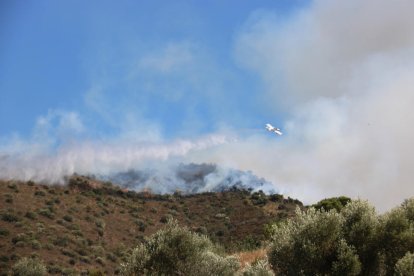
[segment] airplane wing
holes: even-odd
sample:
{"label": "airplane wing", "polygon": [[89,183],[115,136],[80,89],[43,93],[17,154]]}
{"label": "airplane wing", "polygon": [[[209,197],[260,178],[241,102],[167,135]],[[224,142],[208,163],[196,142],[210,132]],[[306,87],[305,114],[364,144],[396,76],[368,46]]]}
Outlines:
{"label": "airplane wing", "polygon": [[278,135],[280,136],[283,135],[283,134],[280,129],[275,127],[268,123],[265,126],[265,127],[268,131],[273,132]]}

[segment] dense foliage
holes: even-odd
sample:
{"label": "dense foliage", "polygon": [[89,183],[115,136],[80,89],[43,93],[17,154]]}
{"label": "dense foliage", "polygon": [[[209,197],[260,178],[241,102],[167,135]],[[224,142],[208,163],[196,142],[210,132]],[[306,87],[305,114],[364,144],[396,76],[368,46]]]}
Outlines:
{"label": "dense foliage", "polygon": [[239,268],[239,263],[237,258],[231,256],[227,257],[221,254],[219,249],[205,236],[194,233],[183,227],[179,227],[176,221],[169,221],[166,227],[153,235],[134,249],[127,262],[121,265],[121,274],[124,275],[234,275]]}
{"label": "dense foliage", "polygon": [[251,265],[247,265],[241,274],[244,276],[271,276],[276,275],[269,269],[269,265],[267,260],[258,260]]}
{"label": "dense foliage", "polygon": [[396,276],[407,276],[414,275],[414,254],[409,252],[406,255],[397,262],[395,268],[395,272]]}
{"label": "dense foliage", "polygon": [[324,199],[313,205],[311,206],[318,210],[322,210],[328,211],[334,209],[338,211],[339,211],[348,204],[352,200],[348,197],[342,196],[338,197],[336,197],[328,198]]}
{"label": "dense foliage", "polygon": [[383,215],[377,215],[373,207],[365,201],[357,200],[349,203],[338,212],[335,207],[328,211],[311,208],[306,211],[297,210],[297,216],[293,219],[273,225],[271,250],[269,252],[269,258],[272,269],[280,275],[392,275],[396,273],[400,275],[414,275],[408,273],[412,267],[413,257],[409,252],[414,252],[414,198],[406,201],[400,206]]}

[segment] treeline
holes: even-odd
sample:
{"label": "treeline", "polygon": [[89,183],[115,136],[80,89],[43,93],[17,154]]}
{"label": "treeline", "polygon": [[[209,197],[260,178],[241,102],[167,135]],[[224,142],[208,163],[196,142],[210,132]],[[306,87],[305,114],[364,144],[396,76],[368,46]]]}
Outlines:
{"label": "treeline", "polygon": [[383,215],[378,215],[373,207],[367,201],[355,200],[339,208],[332,207],[328,212],[323,207],[318,210],[312,207],[306,211],[297,210],[295,217],[282,223],[274,224],[271,230],[271,245],[268,253],[269,261],[273,270],[279,275],[414,275],[414,215],[414,198],[404,201],[402,205]]}

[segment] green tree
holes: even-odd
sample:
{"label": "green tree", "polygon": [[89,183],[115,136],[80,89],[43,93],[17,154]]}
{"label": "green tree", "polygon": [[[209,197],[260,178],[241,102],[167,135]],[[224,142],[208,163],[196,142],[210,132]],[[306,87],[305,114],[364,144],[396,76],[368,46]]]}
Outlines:
{"label": "green tree", "polygon": [[410,276],[414,275],[414,254],[409,252],[408,251],[405,255],[405,256],[398,260],[398,261],[395,266],[395,275],[398,276]]}
{"label": "green tree", "polygon": [[343,221],[342,217],[334,210],[327,212],[321,211],[311,208],[306,211],[302,211],[297,207],[295,218],[274,226],[271,248],[268,255],[270,263],[276,274],[287,275],[304,275],[329,274],[332,268],[333,262],[338,260],[338,250],[341,234],[341,228]]}
{"label": "green tree", "polygon": [[381,246],[380,250],[384,256],[384,263],[387,275],[392,275],[397,261],[405,255],[407,251],[412,251],[414,247],[414,223],[410,218],[410,212],[411,208],[408,208],[413,200],[411,199],[402,204],[402,206],[394,209],[380,217],[379,234],[377,242]]}
{"label": "green tree", "polygon": [[414,249],[414,198],[407,200],[400,206],[383,215],[377,215],[374,208],[366,201],[356,200],[350,202],[338,212],[334,208],[328,211],[311,208],[307,211],[297,210],[297,216],[290,220],[277,224],[273,224],[269,232],[272,236],[269,260],[274,271],[281,275],[392,275],[396,274],[403,275],[399,271],[409,271],[412,255],[406,254]]}
{"label": "green tree", "polygon": [[180,227],[176,221],[170,220],[167,224],[165,228],[160,230],[136,247],[126,262],[121,265],[121,274],[124,275],[234,275],[239,268],[239,263],[236,257],[227,257],[220,254],[220,250],[206,237],[192,232],[184,227]]}
{"label": "green tree", "polygon": [[354,247],[347,244],[346,240],[341,240],[337,249],[337,260],[333,262],[332,267],[332,274],[340,276],[345,275],[351,276],[352,275],[359,275],[361,271],[361,263]]}
{"label": "green tree", "polygon": [[367,201],[356,200],[351,202],[341,210],[341,215],[343,218],[342,233],[343,237],[349,245],[351,245],[355,248],[361,262],[363,263],[362,274],[367,275],[377,274],[378,268],[378,253],[380,244],[378,242],[378,232],[379,220],[374,207],[370,205]]}
{"label": "green tree", "polygon": [[340,197],[336,197],[328,198],[324,199],[313,205],[311,206],[318,210],[322,210],[328,211],[334,209],[338,211],[342,211],[340,210],[345,207],[351,200],[349,197],[341,196]]}

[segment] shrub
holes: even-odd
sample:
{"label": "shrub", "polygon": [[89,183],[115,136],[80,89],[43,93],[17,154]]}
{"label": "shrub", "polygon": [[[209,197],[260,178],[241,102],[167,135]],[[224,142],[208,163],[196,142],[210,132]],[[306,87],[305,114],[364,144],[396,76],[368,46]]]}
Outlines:
{"label": "shrub", "polygon": [[58,265],[49,265],[47,268],[49,273],[52,274],[61,274],[62,272],[62,268]]}
{"label": "shrub", "polygon": [[72,258],[69,260],[69,264],[71,265],[75,265],[76,264],[76,260]]}
{"label": "shrub", "polygon": [[104,234],[104,230],[101,228],[99,228],[97,229],[98,235],[102,237]]}
{"label": "shrub", "polygon": [[358,256],[355,251],[356,251],[352,246],[348,245],[345,240],[341,240],[338,245],[337,252],[337,260],[332,263],[332,269],[333,275],[359,275],[361,271],[361,263]]}
{"label": "shrub", "polygon": [[69,243],[71,241],[69,237],[67,236],[59,236],[54,239],[53,244],[56,246],[66,247]]}
{"label": "shrub", "polygon": [[362,270],[362,274],[377,274],[376,272],[378,264],[378,255],[379,247],[377,234],[379,225],[379,220],[374,208],[367,201],[357,200],[349,203],[342,209],[341,214],[344,220],[342,227],[343,237],[349,245],[351,245],[356,249],[356,253],[363,264]]}
{"label": "shrub", "polygon": [[267,197],[262,190],[257,191],[259,192],[254,192],[251,196],[250,198],[253,204],[256,205],[262,206],[266,204],[268,200]]}
{"label": "shrub", "polygon": [[384,256],[384,264],[387,272],[394,270],[396,262],[404,256],[408,251],[412,251],[414,247],[414,222],[407,217],[407,211],[404,206],[402,206],[392,210],[388,213],[380,217],[380,223],[377,243],[381,245],[381,251]]}
{"label": "shrub", "polygon": [[104,220],[100,219],[98,219],[95,221],[95,225],[99,228],[104,229],[106,225]]}
{"label": "shrub", "polygon": [[39,276],[46,275],[47,271],[45,266],[42,261],[38,259],[26,258],[21,258],[12,268],[12,275],[21,276]]}
{"label": "shrub", "polygon": [[332,260],[338,259],[337,255],[341,229],[342,219],[340,215],[334,211],[322,212],[316,210],[312,208],[305,212],[300,211],[297,207],[296,214],[296,218],[274,226],[271,249],[269,253],[269,260],[273,269],[277,274],[286,275],[301,275],[330,274],[332,265]]}
{"label": "shrub", "polygon": [[314,275],[318,274],[325,275],[393,275],[410,269],[410,262],[413,255],[408,254],[414,247],[414,199],[408,199],[400,206],[381,216],[377,215],[374,208],[365,201],[357,200],[350,202],[338,212],[334,208],[329,211],[312,209],[303,212],[297,209],[297,216],[293,219],[274,224],[266,228],[272,239],[269,255],[269,260],[274,271],[281,275]]}
{"label": "shrub", "polygon": [[36,219],[36,213],[35,213],[31,211],[27,211],[25,215],[25,217],[30,219],[32,220]]}
{"label": "shrub", "polygon": [[9,230],[0,228],[0,236],[7,236],[11,233],[10,232]]}
{"label": "shrub", "polygon": [[19,221],[19,218],[15,215],[11,213],[4,213],[0,215],[2,216],[1,217],[3,221],[10,222],[15,222]]}
{"label": "shrub", "polygon": [[234,275],[239,267],[238,260],[234,257],[225,257],[220,254],[218,249],[206,236],[202,236],[191,232],[186,228],[179,227],[176,221],[169,220],[165,228],[158,231],[135,248],[125,263],[121,264],[121,274],[124,275]]}
{"label": "shrub", "polygon": [[146,228],[146,225],[144,221],[140,219],[137,219],[134,221],[135,223],[138,227],[139,231],[144,232]]}
{"label": "shrub", "polygon": [[103,266],[105,265],[105,261],[104,258],[100,257],[97,257],[95,260],[96,262]]}
{"label": "shrub", "polygon": [[73,220],[72,216],[68,215],[64,215],[63,218],[65,220],[68,222],[72,222]]}
{"label": "shrub", "polygon": [[405,256],[398,260],[398,261],[395,266],[395,275],[398,276],[409,276],[414,275],[414,254],[409,252],[408,251],[405,255]]}
{"label": "shrub", "polygon": [[173,219],[173,217],[169,214],[165,215],[164,215],[160,218],[160,222],[163,223],[167,223],[168,221]]}
{"label": "shrub", "polygon": [[23,233],[21,233],[17,234],[14,238],[13,236],[12,241],[13,244],[18,244],[16,243],[21,242],[25,243],[30,241],[31,240],[31,236],[27,234]]}
{"label": "shrub", "polygon": [[54,215],[50,209],[48,208],[41,208],[43,209],[39,209],[38,212],[41,215],[46,217],[50,219],[54,219]]}
{"label": "shrub", "polygon": [[37,240],[32,240],[31,243],[32,249],[36,249],[37,250],[42,248],[41,243]]}
{"label": "shrub", "polygon": [[9,188],[15,190],[17,190],[17,185],[13,183],[11,183],[6,186]]}
{"label": "shrub", "polygon": [[278,202],[283,201],[283,197],[284,198],[282,194],[273,194],[269,196],[269,199],[274,202]]}
{"label": "shrub", "polygon": [[44,196],[47,194],[43,191],[37,190],[39,191],[35,191],[34,195],[37,196]]}
{"label": "shrub", "polygon": [[244,269],[242,273],[243,276],[271,276],[275,275],[269,268],[269,264],[267,260],[265,259],[263,260],[259,260],[255,261],[252,265],[247,265]]}

